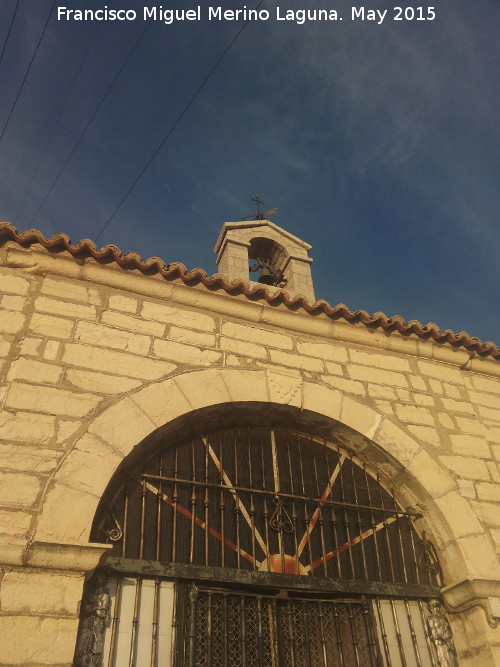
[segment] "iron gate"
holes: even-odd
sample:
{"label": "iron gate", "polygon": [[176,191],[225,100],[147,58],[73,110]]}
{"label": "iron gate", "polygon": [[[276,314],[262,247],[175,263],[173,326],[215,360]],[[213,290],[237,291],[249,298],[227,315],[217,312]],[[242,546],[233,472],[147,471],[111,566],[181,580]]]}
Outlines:
{"label": "iron gate", "polygon": [[[433,545],[415,530],[416,510],[401,507],[388,480],[340,444],[286,429],[250,425],[199,432],[158,447],[115,475],[99,505],[90,540],[112,542],[107,584],[90,585],[84,601],[74,665],[81,667],[253,667],[437,667],[440,663],[428,621],[427,600],[439,597],[440,571]],[[438,610],[435,622],[442,627],[447,621]]]}
{"label": "iron gate", "polygon": [[185,616],[184,665],[191,667],[335,667],[342,665],[352,665],[358,667],[374,667],[380,664],[376,643],[373,636],[369,605],[354,601],[299,598],[266,595],[202,589],[193,586],[189,589],[187,609]]}

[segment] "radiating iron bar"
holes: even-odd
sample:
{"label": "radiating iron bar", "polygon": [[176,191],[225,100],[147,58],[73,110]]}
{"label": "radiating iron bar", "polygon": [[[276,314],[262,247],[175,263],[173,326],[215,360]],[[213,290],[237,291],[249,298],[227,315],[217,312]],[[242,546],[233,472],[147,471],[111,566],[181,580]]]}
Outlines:
{"label": "radiating iron bar", "polygon": [[124,557],[126,556],[127,541],[128,535],[128,522],[129,500],[129,492],[128,485],[126,482],[124,493],[124,511],[123,530],[121,555]]}
{"label": "radiating iron bar", "polygon": [[[403,536],[400,523],[400,517],[396,515],[396,523],[398,534],[400,553],[401,551],[401,560],[403,571],[403,577],[404,581],[408,581],[408,577],[406,564],[406,560],[404,550]],[[391,495],[394,507],[396,506],[395,491],[393,487],[391,487]]]}
{"label": "radiating iron bar", "polygon": [[[325,544],[324,525],[324,521],[322,511],[324,504],[324,502],[318,503],[317,510],[319,513],[319,517],[318,522],[320,530],[320,537],[322,553],[323,563],[323,572],[324,576],[327,576],[326,548]],[[319,498],[320,496],[319,484],[316,461],[316,457],[313,457],[314,470],[317,494]],[[328,490],[328,484],[327,487]]]}
{"label": "radiating iron bar", "polygon": [[413,562],[413,571],[415,574],[417,583],[421,583],[420,580],[420,569],[418,566],[417,556],[416,551],[414,537],[414,530],[411,521],[410,517],[407,518],[408,531],[410,535],[410,540],[412,552]]}
{"label": "radiating iron bar", "polygon": [[[313,559],[312,554],[312,550],[310,538],[310,529],[309,518],[307,510],[307,506],[304,502],[303,508],[304,518],[306,533],[306,542],[308,546],[309,560],[309,565],[312,565]],[[301,442],[297,435],[297,440],[299,456],[300,474],[302,493],[305,497],[305,488],[304,475],[302,453]],[[303,546],[303,538],[299,546],[299,549]]]}
{"label": "radiating iron bar", "polygon": [[252,556],[254,564],[254,569],[257,569],[256,550],[256,542],[255,513],[255,509],[253,493],[253,472],[251,454],[250,427],[247,427],[247,443],[246,450],[248,454],[249,485],[250,495],[250,499],[249,514],[251,522],[252,548]]}
{"label": "radiating iron bar", "polygon": [[383,643],[387,667],[392,667],[392,663],[390,653],[387,636],[387,633],[385,629],[385,625],[383,617],[380,599],[378,596],[375,600],[377,610],[378,618],[380,626],[380,631]]}
{"label": "radiating iron bar", "polygon": [[411,635],[413,648],[414,649],[416,662],[417,667],[422,667],[422,663],[418,646],[417,636],[415,631],[409,603],[407,598],[405,598],[404,603]]}
{"label": "radiating iron bar", "polygon": [[[270,553],[269,524],[269,514],[267,502],[267,498],[268,497],[264,496],[264,515],[265,537],[265,544],[267,548],[267,555],[266,559],[268,572],[271,568]],[[262,476],[261,483],[263,491],[266,491],[265,471],[264,450],[263,441],[263,437],[261,437],[261,456]]]}
{"label": "radiating iron bar", "polygon": [[[220,542],[221,548],[221,567],[225,567],[225,507],[224,492],[222,488],[223,480],[223,475],[224,465],[222,443],[222,438],[220,444],[219,451],[220,471],[219,482],[221,486],[219,497],[220,530],[221,538]],[[239,543],[237,540],[237,552],[239,556]]]}
{"label": "radiating iron bar", "polygon": [[438,662],[434,647],[430,637],[426,619],[427,618],[424,611],[423,603],[420,599],[418,602],[424,634],[429,655],[431,657],[432,665],[434,667],[439,667],[439,662]]}
{"label": "radiating iron bar", "polygon": [[[239,494],[234,494],[235,510],[235,519],[236,541],[237,550],[236,554],[237,562],[237,568],[240,568],[241,564],[240,546],[240,521],[241,515]],[[237,486],[239,483],[239,471],[237,449],[237,440],[235,430],[233,430],[233,456],[235,476],[235,482]],[[253,555],[254,561],[256,557]]]}
{"label": "radiating iron bar", "polygon": [[[395,582],[395,576],[391,545],[390,540],[390,536],[388,530],[388,525],[384,514],[383,520],[384,528],[384,532],[387,549],[391,576],[392,581]],[[382,485],[381,487],[379,476],[377,476],[378,487],[380,502],[381,505],[384,506],[384,502],[382,496]]]}
{"label": "radiating iron bar", "polygon": [[343,647],[343,643],[342,636],[339,619],[340,617],[337,607],[337,603],[333,603],[333,609],[334,621],[336,637],[336,641],[338,649],[339,654],[340,666],[344,667],[345,663]]}
{"label": "radiating iron bar", "polygon": [[151,657],[150,667],[157,667],[158,655],[158,642],[159,610],[159,601],[161,581],[159,578],[155,578],[154,591],[153,613],[152,628],[152,634]]}
{"label": "radiating iron bar", "polygon": [[142,588],[142,578],[140,577],[136,579],[133,612],[131,634],[129,656],[129,667],[134,667],[137,644],[137,630],[139,615],[139,610]]}
{"label": "radiating iron bar", "polygon": [[[292,500],[292,513],[291,517],[292,521],[294,545],[294,550],[296,565],[296,572],[300,572],[299,571],[300,556],[298,552],[297,525],[297,520],[298,518],[295,505],[295,500]],[[294,477],[292,464],[291,459],[289,435],[287,430],[286,435],[287,453],[288,459],[289,479],[291,487],[291,492],[293,496],[294,493]]]}
{"label": "radiating iron bar", "polygon": [[296,663],[295,658],[295,646],[294,627],[292,619],[291,605],[290,600],[286,600],[286,613],[288,628],[289,639],[290,649],[290,661],[287,665],[287,667],[295,667]]}
{"label": "radiating iron bar", "polygon": [[377,531],[375,530],[377,525],[375,518],[374,510],[372,504],[372,499],[370,485],[369,481],[369,477],[365,466],[363,468],[365,476],[368,497],[369,505],[372,509],[371,514],[371,524],[374,541],[375,556],[378,576],[380,582],[382,579],[382,574],[381,569],[380,556]]}
{"label": "radiating iron bar", "polygon": [[263,629],[262,610],[262,596],[258,595],[257,598],[257,622],[258,644],[258,653],[259,667],[265,667],[264,639]]}
{"label": "radiating iron bar", "polygon": [[198,594],[198,590],[196,586],[192,585],[189,591],[189,609],[190,617],[189,615],[190,624],[188,638],[188,651],[189,667],[195,667],[196,663],[196,610]]}
{"label": "radiating iron bar", "polygon": [[339,462],[339,472],[341,495],[343,506],[343,512],[342,512],[345,531],[346,533],[346,542],[348,546],[348,554],[349,558],[348,561],[350,566],[352,579],[356,579],[356,575],[352,550],[350,530],[350,524],[349,522],[345,504],[345,492],[344,481],[343,466],[341,462],[341,453],[337,445],[337,451]]}
{"label": "radiating iron bar", "polygon": [[304,642],[306,649],[306,667],[312,667],[311,658],[311,640],[309,635],[308,622],[308,612],[307,608],[308,604],[308,601],[302,599],[301,603],[302,607],[302,615],[304,638]]}
{"label": "radiating iron bar", "polygon": [[324,619],[323,606],[320,600],[317,602],[318,610],[318,614],[320,630],[320,637],[321,647],[322,661],[323,663],[322,667],[328,667],[327,656],[327,646],[324,628]]}
{"label": "radiating iron bar", "polygon": [[116,591],[115,594],[115,599],[111,624],[111,632],[108,662],[108,667],[114,667],[117,639],[117,630],[119,619],[120,605],[121,597],[122,579],[117,577]]}
{"label": "radiating iron bar", "polygon": [[404,648],[401,635],[399,623],[396,610],[393,599],[389,599],[395,630],[396,637],[400,654],[401,661],[402,667],[406,667],[406,660]]}
{"label": "radiating iron bar", "polygon": [[[357,511],[357,520],[359,537],[359,541],[361,548],[361,553],[363,569],[364,578],[368,581],[368,572],[365,549],[363,531],[361,516],[359,511]],[[357,486],[354,471],[354,464],[351,456],[349,458],[351,466],[351,476],[352,480],[355,503],[358,506],[358,499]]]}
{"label": "radiating iron bar", "polygon": [[[156,560],[160,560],[161,531],[161,522],[162,500],[163,490],[162,486],[163,482],[160,480],[158,487],[157,499],[156,514],[157,514],[156,519],[156,547],[155,552],[156,556]],[[160,476],[163,471],[163,458],[160,454],[159,464],[160,468]]]}
{"label": "radiating iron bar", "polygon": [[[330,521],[332,525],[334,540],[335,551],[336,555],[337,571],[339,579],[343,578],[342,577],[342,568],[340,556],[339,544],[337,526],[337,518],[335,512],[334,506],[332,505],[330,506],[331,512]],[[332,473],[328,457],[326,457],[326,462],[328,473],[328,478],[331,479],[332,477]],[[331,495],[333,490],[333,486],[329,494]]]}
{"label": "radiating iron bar", "polygon": [[[173,510],[172,521],[172,536],[171,555],[172,553],[171,561],[174,562],[176,561],[177,549],[177,509],[179,497],[178,492],[179,494],[177,482],[174,482],[173,492],[172,497],[173,504],[172,506]],[[178,471],[178,448],[175,449],[174,466],[174,474],[177,479]]]}
{"label": "radiating iron bar", "polygon": [[141,505],[140,528],[140,535],[139,558],[142,559],[143,557],[144,550],[145,530],[146,499],[147,491],[146,481],[144,476],[142,482],[141,501]]}
{"label": "radiating iron bar", "polygon": [[356,667],[360,667],[359,644],[356,632],[355,625],[355,620],[353,614],[353,606],[348,604],[348,613],[349,625],[351,633],[352,639],[352,645],[354,649],[354,654],[356,665]]}
{"label": "radiating iron bar", "polygon": [[205,565],[208,566],[209,564],[209,498],[208,489],[209,451],[207,446],[205,449],[205,474],[204,481],[205,491],[203,504],[204,508],[204,521],[206,528],[204,534],[204,553]]}
{"label": "radiating iron bar", "polygon": [[195,533],[194,526],[195,528],[196,505],[196,488],[197,484],[196,475],[195,448],[193,437],[191,441],[192,478],[191,507],[191,521],[190,544],[190,550],[189,563],[193,565],[194,559],[194,545]]}
{"label": "radiating iron bar", "polygon": [[[421,518],[422,514],[416,512],[412,512],[401,510],[391,510],[381,506],[357,505],[353,503],[329,500],[323,500],[320,498],[313,498],[302,495],[294,495],[290,493],[282,492],[277,493],[271,490],[262,489],[258,489],[233,485],[229,486],[224,485],[222,489],[260,494],[304,501],[314,504],[330,505],[334,506],[350,508],[362,511],[376,511],[391,515],[409,516],[416,518]],[[180,484],[214,487],[212,488],[220,488],[219,484],[184,479],[166,476],[152,475],[153,474],[135,475],[133,474],[129,476],[134,479],[144,477],[147,479],[161,479],[165,481],[176,481]]]}

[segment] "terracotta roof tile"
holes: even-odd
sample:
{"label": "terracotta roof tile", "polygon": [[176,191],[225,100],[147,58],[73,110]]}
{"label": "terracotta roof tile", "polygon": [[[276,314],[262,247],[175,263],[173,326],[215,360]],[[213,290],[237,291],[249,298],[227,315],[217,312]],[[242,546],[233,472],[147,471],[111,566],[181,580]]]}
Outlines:
{"label": "terracotta roof tile", "polygon": [[200,283],[211,289],[221,289],[230,294],[242,294],[253,299],[263,299],[273,305],[283,304],[292,310],[303,309],[308,313],[316,315],[323,313],[333,319],[341,318],[353,323],[360,322],[368,327],[376,328],[408,334],[412,333],[424,339],[430,338],[437,342],[450,344],[457,347],[463,347],[484,356],[490,356],[500,360],[500,348],[492,342],[483,342],[465,332],[454,333],[450,328],[443,331],[434,323],[423,325],[416,320],[405,321],[401,316],[388,317],[379,311],[371,315],[362,310],[350,311],[344,303],[332,306],[324,300],[318,300],[311,304],[302,296],[292,297],[283,289],[272,294],[268,293],[266,286],[253,286],[244,281],[236,281],[229,283],[225,277],[219,274],[208,276],[204,270],[197,268],[188,271],[184,264],[178,262],[167,264],[158,257],[151,257],[143,261],[139,253],[129,252],[124,255],[116,245],[107,245],[99,249],[92,240],[84,239],[72,245],[69,235],[59,232],[47,240],[39,230],[29,230],[19,233],[15,227],[7,222],[0,222],[0,241],[12,240],[25,247],[38,243],[47,249],[65,249],[74,256],[82,257],[89,256],[97,260],[110,260],[128,268],[135,268],[148,273],[155,272],[169,278],[178,278],[188,285]]}

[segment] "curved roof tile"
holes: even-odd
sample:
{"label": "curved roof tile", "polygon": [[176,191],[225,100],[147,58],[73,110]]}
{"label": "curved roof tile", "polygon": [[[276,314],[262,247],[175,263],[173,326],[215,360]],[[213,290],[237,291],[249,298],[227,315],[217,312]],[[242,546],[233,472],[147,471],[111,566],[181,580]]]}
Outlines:
{"label": "curved roof tile", "polygon": [[229,282],[224,276],[217,274],[210,276],[202,269],[196,268],[188,271],[183,263],[176,262],[167,264],[159,257],[150,257],[145,260],[137,253],[131,252],[123,254],[117,246],[109,244],[99,249],[91,239],[83,239],[72,245],[69,235],[59,232],[47,240],[41,231],[34,229],[19,233],[13,225],[7,222],[0,222],[0,240],[13,240],[23,247],[38,243],[47,249],[65,249],[74,256],[90,256],[97,260],[110,260],[128,268],[135,268],[148,273],[155,271],[167,278],[179,278],[187,285],[201,283],[211,289],[221,289],[230,294],[241,294],[254,299],[263,299],[273,305],[283,304],[290,309],[304,309],[307,313],[316,315],[323,313],[333,319],[342,318],[351,323],[359,322],[369,327],[408,334],[413,333],[424,339],[430,338],[437,342],[450,344],[457,347],[463,347],[484,356],[490,356],[500,360],[500,348],[490,341],[483,342],[465,332],[454,333],[450,328],[443,331],[433,322],[423,325],[417,320],[406,321],[399,315],[388,317],[383,312],[377,312],[371,315],[362,310],[351,311],[344,303],[332,306],[324,300],[318,300],[311,304],[302,296],[291,297],[284,289],[270,294],[265,286],[253,285],[244,281]]}

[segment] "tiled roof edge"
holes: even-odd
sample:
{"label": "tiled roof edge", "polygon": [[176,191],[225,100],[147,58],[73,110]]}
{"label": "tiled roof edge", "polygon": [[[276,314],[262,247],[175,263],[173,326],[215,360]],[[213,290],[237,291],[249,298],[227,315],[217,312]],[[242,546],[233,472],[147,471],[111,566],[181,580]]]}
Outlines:
{"label": "tiled roof edge", "polygon": [[12,240],[25,247],[38,243],[48,250],[65,249],[74,256],[90,256],[97,260],[110,260],[128,268],[135,268],[148,273],[157,272],[167,278],[179,278],[187,285],[201,283],[210,289],[222,289],[229,294],[242,294],[253,299],[263,299],[273,305],[283,304],[293,310],[304,309],[307,313],[316,315],[323,313],[333,319],[341,318],[352,323],[360,322],[371,328],[379,328],[404,334],[414,334],[423,339],[431,339],[440,343],[448,343],[456,347],[463,347],[480,355],[500,359],[500,348],[491,341],[483,342],[463,331],[456,334],[450,328],[443,331],[434,323],[423,325],[416,320],[405,321],[401,316],[388,317],[379,311],[371,315],[362,310],[351,311],[343,303],[332,307],[326,300],[318,300],[311,304],[302,296],[291,297],[284,289],[270,294],[265,286],[251,286],[248,282],[240,281],[229,283],[225,277],[219,274],[209,276],[204,270],[197,268],[188,271],[184,264],[176,262],[167,264],[159,257],[151,257],[143,261],[139,253],[129,252],[124,255],[116,245],[107,245],[99,249],[91,239],[83,239],[72,245],[69,235],[62,233],[54,234],[50,239],[46,239],[41,231],[34,229],[19,233],[11,223],[0,221],[0,240]]}

